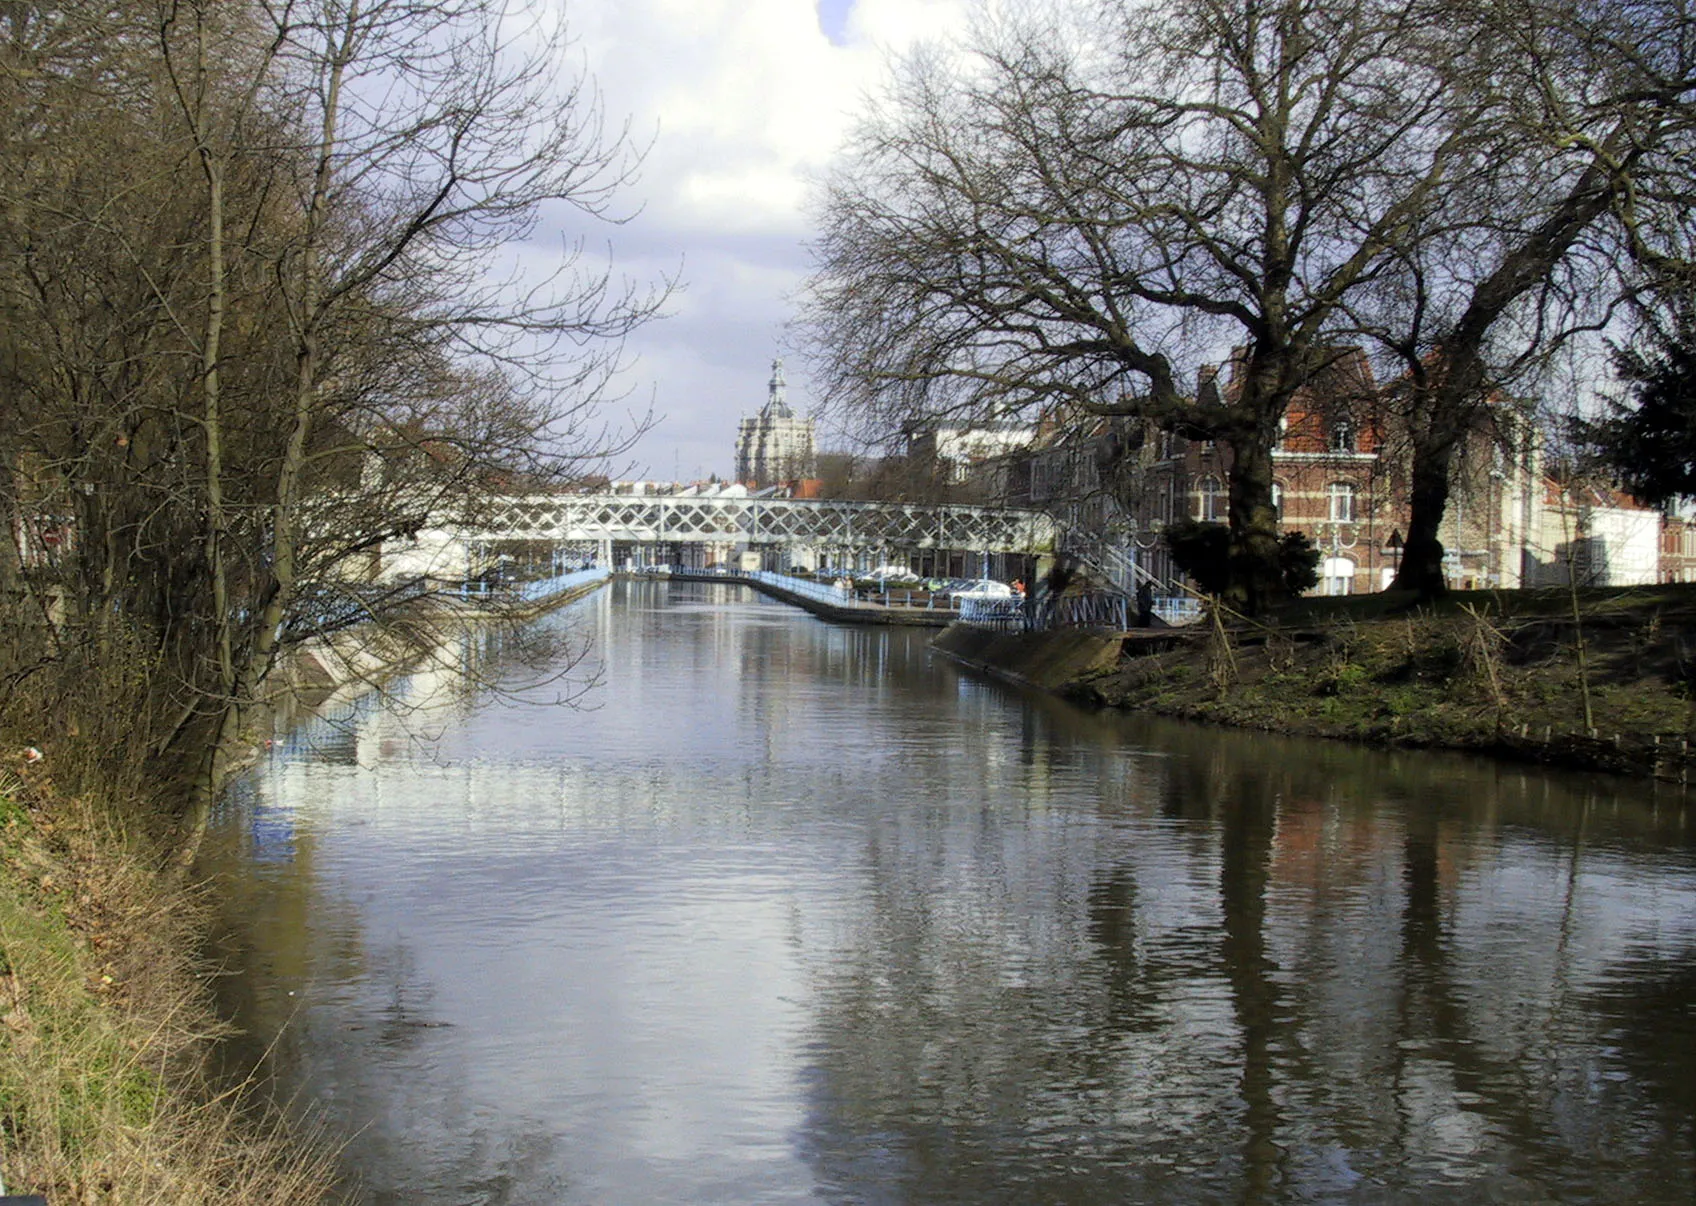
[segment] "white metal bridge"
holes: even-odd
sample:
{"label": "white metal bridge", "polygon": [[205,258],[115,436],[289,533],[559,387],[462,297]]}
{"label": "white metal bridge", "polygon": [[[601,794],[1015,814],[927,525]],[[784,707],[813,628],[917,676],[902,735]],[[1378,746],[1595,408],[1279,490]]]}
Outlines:
{"label": "white metal bridge", "polygon": [[477,541],[700,543],[801,546],[849,550],[870,549],[907,550],[939,549],[1032,554],[1053,552],[1058,532],[1054,519],[1043,511],[944,504],[732,497],[593,494],[492,498],[463,532]]}

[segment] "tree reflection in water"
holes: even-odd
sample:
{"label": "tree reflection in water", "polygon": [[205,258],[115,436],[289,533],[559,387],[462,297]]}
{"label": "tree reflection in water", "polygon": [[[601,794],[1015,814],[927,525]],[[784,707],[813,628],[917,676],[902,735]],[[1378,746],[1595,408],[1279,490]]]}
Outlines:
{"label": "tree reflection in water", "polygon": [[[729,586],[617,584],[556,622],[592,631],[606,680],[590,712],[561,713],[415,685],[404,712],[356,709],[330,738],[292,742],[220,818],[233,1002],[262,1045],[274,1042],[285,1094],[313,1095],[355,1138],[348,1151],[370,1202],[838,1201],[875,1203],[1696,1200],[1696,856],[1683,805],[1646,786],[1542,775],[1458,758],[1380,753],[1095,714],[974,678],[927,654],[923,634],[834,628]],[[535,679],[527,652],[493,641],[464,655],[514,690]]]}

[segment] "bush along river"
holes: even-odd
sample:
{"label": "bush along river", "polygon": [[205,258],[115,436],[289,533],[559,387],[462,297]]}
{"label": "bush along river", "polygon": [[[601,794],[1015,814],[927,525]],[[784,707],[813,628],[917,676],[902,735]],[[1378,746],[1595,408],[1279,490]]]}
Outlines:
{"label": "bush along river", "polygon": [[210,841],[225,922],[223,993],[282,1094],[347,1137],[345,1161],[358,1200],[375,1204],[578,1203],[1668,1202],[1696,1201],[1696,842],[1679,789],[1415,751],[1386,752],[1098,713],[979,678],[928,649],[924,630],[836,627],[736,585],[622,581],[519,632],[492,637],[376,699],[293,730],[226,798]]}

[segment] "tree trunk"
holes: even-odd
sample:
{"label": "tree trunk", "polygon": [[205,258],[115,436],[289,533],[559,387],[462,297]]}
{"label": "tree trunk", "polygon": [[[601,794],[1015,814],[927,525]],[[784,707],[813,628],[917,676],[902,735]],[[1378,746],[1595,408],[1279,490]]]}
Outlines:
{"label": "tree trunk", "polygon": [[1257,614],[1283,596],[1276,514],[1272,505],[1272,471],[1271,444],[1256,432],[1245,431],[1231,440],[1233,458],[1229,476],[1228,520],[1231,535],[1229,603],[1247,614]]}
{"label": "tree trunk", "polygon": [[1438,536],[1450,492],[1450,476],[1457,441],[1454,432],[1443,430],[1434,417],[1416,436],[1412,453],[1409,524],[1400,564],[1390,589],[1415,591],[1421,599],[1433,599],[1444,594],[1448,588],[1443,568],[1444,548]]}

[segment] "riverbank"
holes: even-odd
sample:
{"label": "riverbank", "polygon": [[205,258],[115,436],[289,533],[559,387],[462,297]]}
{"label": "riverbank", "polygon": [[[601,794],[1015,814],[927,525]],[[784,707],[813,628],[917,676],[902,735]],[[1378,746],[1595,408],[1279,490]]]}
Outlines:
{"label": "riverbank", "polygon": [[262,1202],[309,1203],[331,1199],[335,1174],[332,1149],[289,1122],[257,1096],[223,1085],[213,1075],[213,1053],[224,1028],[212,1006],[204,968],[195,956],[203,929],[200,893],[161,873],[169,854],[139,832],[142,823],[110,806],[56,794],[46,761],[0,775],[0,1073],[0,1175],[8,1192],[42,1194],[51,1203],[198,1203],[233,1206]]}
{"label": "riverbank", "polygon": [[1069,633],[961,635],[951,628],[937,643],[943,651],[981,669],[1101,706],[1286,734],[1348,740],[1389,747],[1465,750],[1555,766],[1689,782],[1696,729],[1696,585],[1580,591],[1578,617],[1566,590],[1456,593],[1434,606],[1391,595],[1299,601],[1258,622],[1157,633],[1095,634],[1115,648],[1076,668],[1054,654],[1078,639]]}
{"label": "riverbank", "polygon": [[[228,1027],[215,1008],[204,959],[208,921],[204,889],[173,874],[172,820],[151,805],[133,800],[96,800],[59,792],[52,774],[66,753],[50,743],[38,757],[9,742],[0,754],[0,1192],[45,1194],[49,1202],[246,1206],[260,1202],[303,1204],[338,1198],[335,1152],[324,1139],[285,1116],[263,1094],[229,1086],[215,1069]],[[438,655],[446,634],[480,625],[498,613],[467,605],[430,617],[346,628],[306,642],[277,673],[281,691],[255,731],[371,690]],[[574,581],[499,611],[501,618],[525,620],[581,597],[605,583],[604,573],[593,581]],[[234,770],[259,756],[264,744],[256,735]]]}

